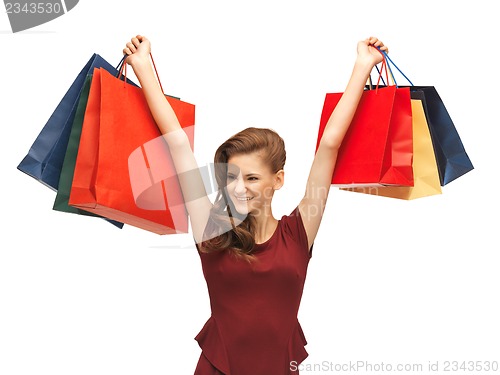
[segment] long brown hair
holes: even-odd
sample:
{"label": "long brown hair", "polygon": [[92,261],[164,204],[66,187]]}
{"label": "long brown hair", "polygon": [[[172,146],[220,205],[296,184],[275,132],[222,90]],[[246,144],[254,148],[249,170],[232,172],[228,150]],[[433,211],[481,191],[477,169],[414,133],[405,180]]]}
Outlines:
{"label": "long brown hair", "polygon": [[200,250],[206,252],[225,250],[232,251],[236,256],[249,260],[253,259],[252,253],[255,243],[255,218],[250,214],[244,217],[239,214],[226,194],[225,187],[227,183],[227,172],[228,161],[232,156],[257,152],[262,152],[263,160],[267,161],[271,171],[275,173],[284,168],[286,157],[285,145],[283,140],[273,129],[249,127],[237,133],[224,142],[217,150],[214,157],[214,168],[218,191],[205,232],[205,240],[201,243]]}

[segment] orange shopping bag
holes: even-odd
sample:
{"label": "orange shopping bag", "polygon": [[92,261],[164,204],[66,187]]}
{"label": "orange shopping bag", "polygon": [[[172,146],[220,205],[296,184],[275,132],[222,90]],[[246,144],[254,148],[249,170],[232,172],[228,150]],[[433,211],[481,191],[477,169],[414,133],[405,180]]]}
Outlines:
{"label": "orange shopping bag", "polygon": [[[70,205],[92,212],[101,216],[159,234],[187,233],[188,229],[188,218],[174,166],[167,146],[152,116],[141,88],[132,85],[102,69],[95,69],[85,114],[69,201]],[[166,96],[188,137],[193,149],[194,141],[195,106],[177,98]]]}

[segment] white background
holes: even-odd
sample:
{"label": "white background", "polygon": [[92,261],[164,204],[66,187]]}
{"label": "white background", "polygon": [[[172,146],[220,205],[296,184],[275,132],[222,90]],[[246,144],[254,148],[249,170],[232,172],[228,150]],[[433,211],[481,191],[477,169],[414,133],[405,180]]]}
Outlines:
{"label": "white background", "polygon": [[[193,339],[210,315],[209,302],[199,259],[189,235],[159,236],[127,225],[120,231],[103,220],[52,211],[55,193],[16,168],[73,80],[94,51],[116,66],[125,43],[138,32],[148,36],[165,91],[197,105],[195,153],[200,164],[209,163],[218,144],[246,126],[272,127],[284,137],[288,152],[285,187],[275,195],[275,217],[291,212],[300,199],[313,155],[324,94],[345,89],[355,57],[357,41],[375,34],[389,46],[392,58],[416,85],[435,85],[452,117],[476,169],[443,188],[443,195],[407,201],[332,190],[309,268],[299,318],[307,338],[309,356],[303,365],[365,361],[373,365],[420,364],[438,363],[441,374],[446,361],[500,361],[500,336],[498,214],[498,61],[498,20],[493,1],[296,1],[107,1],[82,0],[74,9],[58,19],[25,32],[12,34],[5,12],[0,15],[0,60],[2,241],[0,253],[0,375],[71,374],[192,374],[201,350]],[[324,370],[300,372],[306,374],[334,373]]]}

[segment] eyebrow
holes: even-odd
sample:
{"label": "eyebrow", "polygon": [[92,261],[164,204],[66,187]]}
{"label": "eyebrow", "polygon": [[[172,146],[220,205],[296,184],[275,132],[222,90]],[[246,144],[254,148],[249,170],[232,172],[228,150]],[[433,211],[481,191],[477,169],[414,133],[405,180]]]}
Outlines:
{"label": "eyebrow", "polygon": [[[260,174],[256,173],[248,173],[244,175],[244,177],[257,176],[261,176]],[[227,175],[235,175],[240,173],[236,173],[234,172],[228,171]]]}

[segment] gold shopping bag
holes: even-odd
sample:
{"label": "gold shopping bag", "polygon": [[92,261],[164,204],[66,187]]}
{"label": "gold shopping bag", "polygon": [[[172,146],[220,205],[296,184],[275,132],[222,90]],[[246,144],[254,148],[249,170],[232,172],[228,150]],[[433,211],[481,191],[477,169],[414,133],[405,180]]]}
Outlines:
{"label": "gold shopping bag", "polygon": [[438,169],[429,129],[421,100],[417,99],[411,99],[413,135],[413,163],[414,183],[414,187],[396,186],[383,186],[348,188],[341,188],[344,190],[399,199],[408,200],[429,196],[441,194],[441,188]]}

